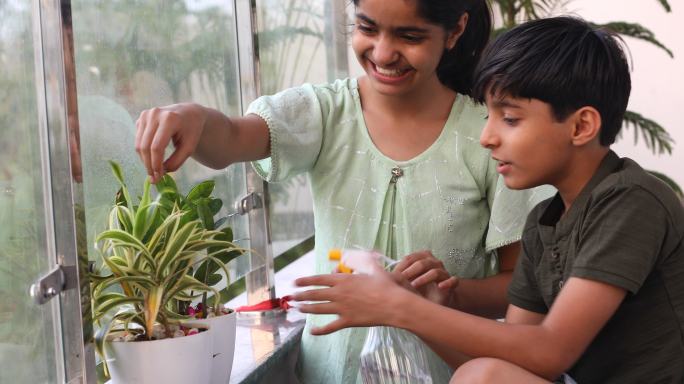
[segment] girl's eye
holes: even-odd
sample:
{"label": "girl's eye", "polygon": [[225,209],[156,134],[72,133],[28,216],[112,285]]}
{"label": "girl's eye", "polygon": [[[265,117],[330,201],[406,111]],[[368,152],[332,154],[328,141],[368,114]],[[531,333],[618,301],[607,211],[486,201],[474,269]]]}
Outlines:
{"label": "girl's eye", "polygon": [[424,38],[422,36],[410,35],[404,35],[400,36],[406,41],[412,43],[417,43],[423,41]]}
{"label": "girl's eye", "polygon": [[488,120],[489,119],[489,115],[487,114],[484,118],[484,120]]}
{"label": "girl's eye", "polygon": [[362,32],[365,33],[371,33],[375,30],[371,27],[366,25],[361,24],[357,24],[357,29]]}

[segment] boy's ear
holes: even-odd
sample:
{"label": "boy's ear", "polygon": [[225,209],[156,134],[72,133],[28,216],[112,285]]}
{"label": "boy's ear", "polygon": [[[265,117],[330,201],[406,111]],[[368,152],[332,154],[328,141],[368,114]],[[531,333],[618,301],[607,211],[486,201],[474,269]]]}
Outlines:
{"label": "boy's ear", "polygon": [[449,50],[453,49],[461,35],[465,32],[467,26],[469,15],[466,11],[460,18],[458,23],[453,30],[448,33],[447,38],[446,45],[446,49]]}
{"label": "boy's ear", "polygon": [[574,114],[574,128],[571,138],[574,146],[582,146],[594,140],[599,138],[602,120],[601,122],[601,114],[593,107],[589,106],[585,106],[577,110]]}

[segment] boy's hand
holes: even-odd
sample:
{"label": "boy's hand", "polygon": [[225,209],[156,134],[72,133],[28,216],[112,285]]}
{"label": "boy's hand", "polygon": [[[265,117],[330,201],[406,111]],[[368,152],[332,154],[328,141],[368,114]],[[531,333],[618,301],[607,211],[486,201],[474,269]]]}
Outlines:
{"label": "boy's hand", "polygon": [[398,263],[394,269],[393,273],[400,276],[410,282],[411,286],[427,299],[436,303],[447,306],[453,306],[454,290],[458,285],[458,279],[447,272],[442,262],[432,255],[431,251],[420,251],[407,256]]}
{"label": "boy's hand", "polygon": [[295,280],[295,285],[302,287],[321,286],[325,288],[312,289],[291,295],[295,301],[312,301],[317,303],[301,303],[296,306],[302,313],[321,314],[336,314],[340,318],[322,327],[312,329],[311,333],[315,335],[322,335],[331,333],[344,328],[379,325],[392,325],[392,319],[396,317],[395,313],[405,312],[407,308],[401,308],[395,303],[395,299],[406,292],[400,285],[395,276],[378,267],[372,274],[329,274],[306,277]]}

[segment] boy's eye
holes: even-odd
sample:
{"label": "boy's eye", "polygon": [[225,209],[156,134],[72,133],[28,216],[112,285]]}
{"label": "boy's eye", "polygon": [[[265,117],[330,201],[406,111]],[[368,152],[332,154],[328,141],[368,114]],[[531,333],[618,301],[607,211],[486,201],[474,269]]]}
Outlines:
{"label": "boy's eye", "polygon": [[517,124],[520,119],[511,117],[504,117],[503,120],[505,123],[511,126],[513,126]]}
{"label": "boy's eye", "polygon": [[487,115],[489,114],[485,115],[484,120],[488,120],[489,119],[489,115]]}

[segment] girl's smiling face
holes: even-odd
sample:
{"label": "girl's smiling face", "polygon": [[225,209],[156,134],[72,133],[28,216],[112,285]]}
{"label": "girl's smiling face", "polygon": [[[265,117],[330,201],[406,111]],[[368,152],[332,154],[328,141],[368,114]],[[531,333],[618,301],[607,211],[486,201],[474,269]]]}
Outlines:
{"label": "girl's smiling face", "polygon": [[436,71],[437,67],[445,50],[453,48],[467,23],[467,15],[463,16],[461,22],[455,31],[448,32],[441,26],[430,23],[417,14],[417,0],[360,0],[356,8],[356,18],[354,31],[352,37],[352,46],[359,62],[367,74],[373,89],[382,94],[391,95],[402,95],[424,86],[440,86]]}

